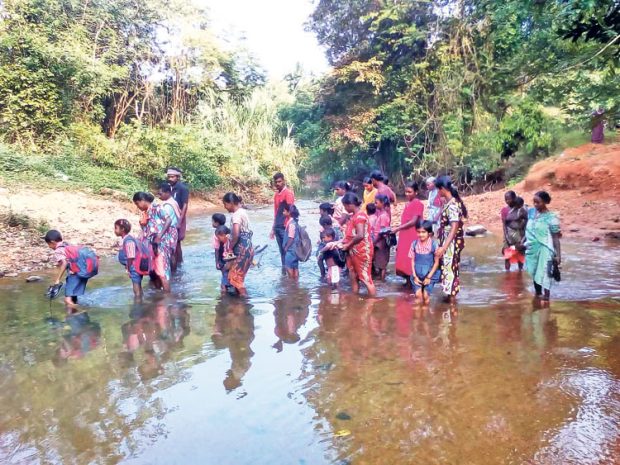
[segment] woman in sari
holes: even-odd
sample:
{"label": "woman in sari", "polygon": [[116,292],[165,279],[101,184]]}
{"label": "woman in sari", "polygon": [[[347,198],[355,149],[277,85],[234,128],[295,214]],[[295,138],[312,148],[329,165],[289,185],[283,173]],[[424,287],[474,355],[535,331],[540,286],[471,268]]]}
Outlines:
{"label": "woman in sari", "polygon": [[[388,212],[390,203],[387,196],[379,194],[375,198],[376,209],[374,221],[370,221],[371,236],[374,244],[373,259],[373,266],[381,281],[385,281],[386,272],[390,257],[390,248],[387,243],[386,238],[385,231],[390,229],[390,218]],[[372,210],[368,209],[367,208],[366,213]]]}
{"label": "woman in sari", "polygon": [[373,297],[377,294],[372,278],[373,244],[371,235],[370,224],[367,214],[360,209],[362,202],[354,192],[349,192],[344,195],[342,200],[344,208],[350,216],[346,226],[345,238],[341,241],[328,243],[324,250],[331,250],[336,247],[348,252],[346,262],[351,282],[353,292],[358,293],[360,289],[359,282],[362,282],[367,288],[369,296]]}
{"label": "woman in sari", "polygon": [[[165,201],[159,204],[154,204],[154,197],[149,193],[139,192],[134,195],[133,199],[134,203],[141,212],[140,218],[139,222],[142,228],[144,236],[148,238],[153,245],[155,256],[153,262],[153,270],[155,274],[160,281],[161,288],[166,292],[170,292],[171,268],[172,255],[174,255],[178,238],[178,231],[177,229],[178,217],[174,208],[171,204]],[[170,195],[170,187],[167,183],[160,191],[164,190]]]}
{"label": "woman in sari", "polygon": [[223,204],[226,210],[232,214],[231,218],[232,230],[230,242],[230,246],[234,254],[234,258],[230,263],[226,265],[229,269],[228,279],[231,285],[236,289],[240,296],[245,297],[247,294],[244,281],[253,259],[254,253],[252,242],[252,233],[247,212],[241,205],[242,199],[234,193],[228,192],[223,197]]}
{"label": "woman in sari", "polygon": [[396,274],[407,279],[405,286],[410,285],[410,278],[412,275],[412,265],[409,253],[413,241],[419,239],[416,228],[418,223],[423,219],[424,210],[424,206],[417,196],[419,188],[417,182],[408,182],[405,187],[405,194],[407,201],[401,216],[401,224],[391,230],[398,235],[398,241],[396,251]]}
{"label": "woman in sari", "polygon": [[441,277],[444,296],[453,303],[460,290],[460,263],[461,253],[464,248],[464,221],[467,217],[467,210],[457,190],[448,176],[443,176],[436,180],[436,185],[441,196],[445,201],[441,215],[439,233],[440,247],[436,250],[436,255],[443,259]]}
{"label": "woman in sari", "polygon": [[549,269],[554,266],[559,266],[561,262],[561,252],[560,239],[561,235],[560,222],[557,214],[548,210],[548,206],[551,201],[550,195],[545,190],[536,193],[533,199],[534,207],[528,211],[528,220],[526,228],[526,244],[525,263],[526,269],[533,279],[536,296],[547,302],[550,298],[550,291],[553,278],[550,276]]}
{"label": "woman in sari", "polygon": [[[159,204],[165,211],[166,215],[173,218],[174,227],[177,227],[177,241],[179,241],[178,236],[181,233],[180,224],[183,217],[182,211],[179,205],[173,196],[173,186],[168,183],[161,183],[157,196],[160,201]],[[178,261],[178,255],[176,251],[177,244],[172,255],[170,261],[172,273],[176,272]]]}
{"label": "woman in sari", "polygon": [[505,195],[505,201],[507,206],[501,210],[501,216],[503,225],[504,239],[502,254],[505,259],[505,267],[506,271],[510,271],[511,263],[517,263],[519,270],[522,270],[525,262],[525,257],[523,253],[525,250],[525,230],[527,222],[527,213],[523,207],[523,199],[519,198],[514,191],[508,191]]}

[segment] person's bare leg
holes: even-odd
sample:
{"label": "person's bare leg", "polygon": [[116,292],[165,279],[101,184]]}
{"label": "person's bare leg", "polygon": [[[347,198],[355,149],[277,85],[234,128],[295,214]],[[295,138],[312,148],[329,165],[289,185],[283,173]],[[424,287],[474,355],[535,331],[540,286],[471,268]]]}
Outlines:
{"label": "person's bare leg", "polygon": [[506,271],[510,271],[511,267],[510,260],[505,260],[505,269]]}
{"label": "person's bare leg", "polygon": [[364,281],[364,283],[367,288],[369,297],[375,297],[376,295],[376,288],[374,284],[375,283],[372,283]]}
{"label": "person's bare leg", "polygon": [[160,278],[161,280],[162,286],[162,290],[166,293],[170,293],[171,291],[170,283],[167,278]]}
{"label": "person's bare leg", "polygon": [[355,293],[359,293],[359,286],[358,277],[354,270],[350,269],[349,272],[349,276],[351,284],[352,291]]}
{"label": "person's bare leg", "polygon": [[142,302],[143,296],[143,292],[142,287],[140,283],[132,283],[133,290],[134,294],[134,301],[138,303]]}

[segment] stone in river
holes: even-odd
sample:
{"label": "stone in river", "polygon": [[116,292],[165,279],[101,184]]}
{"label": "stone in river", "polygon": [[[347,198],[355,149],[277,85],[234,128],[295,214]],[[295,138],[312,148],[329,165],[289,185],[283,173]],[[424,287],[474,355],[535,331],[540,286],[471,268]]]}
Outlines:
{"label": "stone in river", "polygon": [[485,235],[487,233],[487,229],[484,226],[480,225],[472,225],[465,228],[465,235],[474,237],[479,236]]}
{"label": "stone in river", "polygon": [[336,416],[337,419],[342,420],[351,420],[351,416],[345,412],[339,412]]}
{"label": "stone in river", "polygon": [[34,276],[29,276],[26,278],[26,282],[30,283],[43,281],[43,278],[39,276],[33,275]]}

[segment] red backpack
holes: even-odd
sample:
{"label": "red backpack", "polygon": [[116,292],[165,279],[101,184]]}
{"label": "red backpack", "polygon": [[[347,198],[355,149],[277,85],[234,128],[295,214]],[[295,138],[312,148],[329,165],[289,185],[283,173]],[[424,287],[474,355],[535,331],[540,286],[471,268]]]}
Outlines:
{"label": "red backpack", "polygon": [[133,263],[135,271],[140,275],[145,276],[149,275],[153,268],[153,251],[152,246],[148,238],[137,238],[128,235],[125,240],[130,240],[134,242],[136,251],[136,255]]}
{"label": "red backpack", "polygon": [[87,247],[69,245],[65,247],[65,252],[70,272],[81,278],[88,279],[93,277],[98,274],[99,263],[99,259],[93,250]]}

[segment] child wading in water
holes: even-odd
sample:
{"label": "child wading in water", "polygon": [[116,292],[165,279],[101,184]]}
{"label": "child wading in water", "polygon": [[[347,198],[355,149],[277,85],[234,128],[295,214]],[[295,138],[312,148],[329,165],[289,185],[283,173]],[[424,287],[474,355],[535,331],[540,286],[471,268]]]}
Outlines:
{"label": "child wading in water", "polygon": [[216,230],[221,226],[224,226],[226,222],[226,216],[220,213],[216,213],[212,215],[212,226],[214,230],[214,234],[212,240],[212,244],[214,252],[216,269],[221,270],[221,263],[219,259],[218,253],[220,252],[220,248],[221,244],[218,238]]}
{"label": "child wading in water", "polygon": [[321,261],[324,260],[327,267],[327,280],[333,289],[337,289],[340,278],[340,268],[344,267],[346,264],[343,253],[338,249],[327,245],[338,241],[335,230],[331,227],[326,227],[321,233],[321,242],[323,245],[319,251],[319,256]]}
{"label": "child wading in water", "polygon": [[59,273],[53,285],[59,285],[63,275],[66,271],[65,295],[64,302],[68,312],[72,312],[77,309],[78,297],[82,296],[85,292],[86,286],[90,277],[96,275],[98,270],[98,259],[91,250],[81,246],[74,246],[64,242],[61,233],[56,230],[49,230],[46,234],[44,239],[50,249],[54,250],[54,260],[59,270]]}
{"label": "child wading in water", "polygon": [[214,238],[218,241],[218,248],[215,252],[216,256],[216,267],[222,272],[221,283],[221,292],[228,292],[230,285],[228,278],[228,271],[230,267],[228,263],[232,257],[234,255],[230,246],[230,229],[224,225],[216,227]]}
{"label": "child wading in water", "polygon": [[285,259],[284,261],[286,272],[289,278],[295,279],[299,279],[299,260],[296,253],[296,249],[300,239],[298,229],[298,225],[297,221],[299,217],[299,211],[295,205],[284,205],[283,214],[285,218],[285,236],[286,242],[283,248],[285,255]]}
{"label": "child wading in water", "polygon": [[131,230],[131,225],[127,219],[119,219],[114,224],[114,231],[116,236],[122,238],[122,245],[118,255],[119,262],[126,267],[127,272],[132,284],[134,294],[134,298],[137,302],[141,301],[143,296],[142,283],[143,275],[138,273],[135,266],[135,262],[138,250],[138,245],[135,238],[129,234]]}
{"label": "child wading in water", "polygon": [[434,287],[441,280],[440,257],[435,255],[435,251],[439,248],[439,244],[433,237],[433,223],[430,221],[425,221],[417,226],[417,231],[419,239],[413,241],[409,254],[412,263],[413,277],[413,285],[416,297],[418,299],[425,304],[429,303],[431,294]]}

